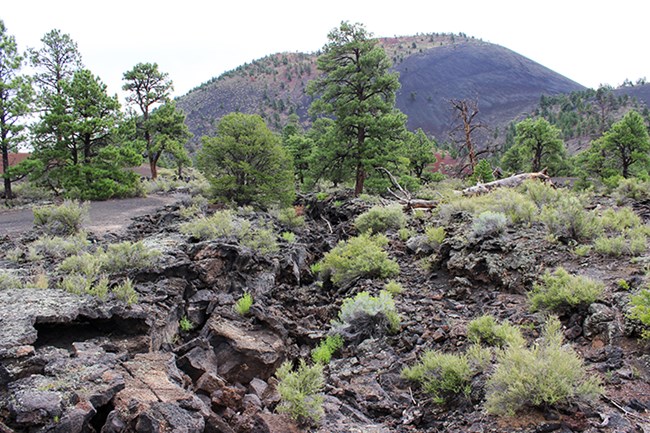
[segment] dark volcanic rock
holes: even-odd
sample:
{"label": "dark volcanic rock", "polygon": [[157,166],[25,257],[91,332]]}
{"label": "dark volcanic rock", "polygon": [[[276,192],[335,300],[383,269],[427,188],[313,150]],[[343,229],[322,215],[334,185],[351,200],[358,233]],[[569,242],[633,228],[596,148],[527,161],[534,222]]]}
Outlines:
{"label": "dark volcanic rock", "polygon": [[285,347],[281,338],[274,333],[264,329],[225,319],[213,315],[204,328],[205,336],[213,347],[217,358],[219,375],[232,382],[248,383],[254,378],[268,379],[284,360]]}

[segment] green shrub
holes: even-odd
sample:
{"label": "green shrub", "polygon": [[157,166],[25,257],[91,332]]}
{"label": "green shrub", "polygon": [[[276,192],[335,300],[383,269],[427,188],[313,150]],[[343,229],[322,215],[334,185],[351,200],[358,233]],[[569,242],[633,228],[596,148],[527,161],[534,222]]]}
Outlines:
{"label": "green shrub", "polygon": [[87,238],[87,234],[82,231],[75,235],[66,237],[51,236],[45,235],[34,241],[30,246],[30,251],[29,255],[33,257],[40,257],[44,256],[56,259],[62,259],[69,256],[78,254],[88,247],[90,243]]}
{"label": "green shrub", "polygon": [[577,245],[574,249],[574,253],[578,256],[582,257],[586,256],[591,252],[592,248],[592,246],[588,245]]}
{"label": "green shrub", "polygon": [[317,347],[313,349],[311,353],[312,359],[315,363],[319,363],[324,365],[329,364],[332,356],[335,352],[343,347],[344,340],[339,334],[331,336],[327,336],[324,340],[323,339]]}
{"label": "green shrub", "polygon": [[324,414],[323,405],[324,397],[321,391],[324,386],[325,381],[323,373],[323,366],[319,363],[309,366],[301,359],[297,370],[293,371],[291,363],[288,361],[282,364],[275,374],[279,381],[277,388],[281,400],[277,408],[278,412],[286,413],[292,418],[300,422],[318,422]]}
{"label": "green shrub", "polygon": [[572,239],[577,241],[586,240],[590,240],[602,232],[602,228],[599,220],[593,212],[586,211],[578,198],[571,195],[561,195],[557,201],[553,204],[546,205],[542,208],[541,217],[542,222],[546,225],[549,232],[555,235],[559,238]]}
{"label": "green shrub", "polygon": [[94,296],[104,301],[107,299],[109,291],[109,286],[110,280],[105,276],[101,276],[97,281],[88,288],[87,287],[86,293],[92,296]]}
{"label": "green shrub", "polygon": [[425,236],[427,237],[427,241],[434,249],[441,245],[446,237],[446,231],[444,227],[436,227],[430,226],[425,228]]}
{"label": "green shrub", "polygon": [[146,246],[140,241],[134,243],[127,241],[108,245],[104,254],[100,253],[101,267],[102,271],[110,273],[117,273],[132,270],[140,270],[148,268],[152,266],[161,253],[157,250],[151,249]]}
{"label": "green shrub", "polygon": [[282,232],[280,236],[282,240],[286,241],[288,243],[295,243],[296,241],[296,237],[295,233],[291,232]]}
{"label": "green shrub", "polygon": [[240,245],[244,246],[263,254],[268,254],[276,252],[279,250],[275,232],[271,226],[265,226],[254,228],[250,222],[245,220],[241,220],[239,226],[239,231],[237,235]]}
{"label": "green shrub", "polygon": [[294,229],[302,227],[305,225],[305,219],[303,215],[298,215],[294,207],[287,207],[277,211],[277,218],[280,223],[286,227],[290,229]]}
{"label": "green shrub", "polygon": [[461,355],[447,354],[432,350],[427,350],[422,356],[419,363],[411,367],[408,367],[402,370],[402,377],[417,382],[422,386],[423,390],[431,395],[435,403],[441,404],[460,395],[468,397],[471,391],[471,385],[472,371],[468,360],[465,355]]}
{"label": "green shrub", "polygon": [[347,241],[340,241],[335,248],[325,254],[322,260],[312,267],[313,272],[320,273],[324,279],[330,279],[332,283],[340,287],[350,284],[359,278],[387,278],[399,274],[399,265],[394,261],[390,259],[382,247],[388,243],[387,237],[381,235],[371,236],[368,232],[352,238]]}
{"label": "green shrub", "polygon": [[66,275],[61,279],[57,285],[57,288],[72,294],[78,295],[82,295],[88,293],[92,288],[94,277],[78,273],[73,273]]}
{"label": "green shrub", "polygon": [[525,181],[517,190],[526,196],[540,209],[547,205],[551,205],[557,201],[558,201],[560,196],[567,193],[567,192],[552,186],[546,183],[531,179]]}
{"label": "green shrub", "polygon": [[138,295],[133,285],[132,281],[128,277],[124,281],[113,288],[112,291],[116,298],[125,302],[129,305],[131,305],[138,302]]}
{"label": "green shrub", "polygon": [[386,320],[386,331],[393,333],[398,332],[400,327],[400,319],[392,295],[385,291],[381,291],[378,296],[372,296],[367,292],[360,292],[353,298],[347,298],[343,300],[338,316],[338,320],[332,322],[335,328],[342,327],[348,325],[353,325],[358,321],[369,317]]}
{"label": "green shrub", "polygon": [[179,327],[182,332],[188,332],[194,329],[194,324],[185,316],[184,316],[180,319],[179,323]]}
{"label": "green shrub", "polygon": [[253,298],[251,294],[246,291],[241,298],[235,303],[235,311],[240,315],[244,316],[248,314],[253,303]]}
{"label": "green shrub", "polygon": [[387,292],[394,296],[398,294],[401,294],[404,290],[403,286],[398,282],[394,280],[390,280],[385,284],[384,289]]}
{"label": "green shrub", "polygon": [[507,345],[523,345],[525,342],[519,328],[512,325],[507,321],[501,324],[497,323],[496,319],[490,315],[485,315],[471,321],[468,325],[467,330],[467,336],[468,340],[477,344],[485,344],[491,346],[503,347]]}
{"label": "green shrub", "polygon": [[81,225],[88,214],[89,207],[89,203],[80,203],[77,201],[65,200],[62,205],[56,206],[52,205],[36,207],[33,208],[34,222],[34,226],[41,229],[46,233],[55,236],[66,236],[73,235],[79,232]]}
{"label": "green shrub", "polygon": [[[630,302],[631,308],[628,316],[632,319],[640,321],[645,327],[650,328],[650,290],[646,289],[642,289],[640,292],[630,298]],[[642,338],[649,339],[650,337],[650,329],[645,329],[642,334]]]}
{"label": "green shrub", "polygon": [[604,284],[583,276],[576,276],[570,275],[564,268],[559,267],[552,273],[546,271],[542,277],[540,282],[535,284],[528,297],[531,304],[531,310],[536,311],[542,309],[561,312],[560,311],[568,309],[573,309],[582,306],[586,306],[598,300],[604,290]]}
{"label": "green shrub", "polygon": [[19,289],[23,287],[23,285],[20,278],[8,272],[4,271],[0,271],[0,290],[6,290]]}
{"label": "green shrub", "polygon": [[68,274],[79,274],[91,278],[95,278],[101,272],[102,268],[103,250],[100,249],[94,254],[87,252],[80,254],[71,256],[62,261],[57,268],[58,271]]}
{"label": "green shrub", "polygon": [[202,240],[233,237],[238,232],[234,221],[238,220],[233,211],[229,210],[216,211],[213,215],[206,217],[200,217],[186,223],[180,225],[179,230],[183,233]]}
{"label": "green shrub", "polygon": [[401,241],[406,241],[413,236],[413,232],[412,230],[405,227],[404,228],[400,228],[398,231],[398,236]]}
{"label": "green shrub", "polygon": [[400,205],[392,205],[390,206],[375,206],[357,217],[354,222],[355,226],[360,233],[368,232],[375,233],[382,233],[388,230],[397,230],[406,226],[406,217]]}
{"label": "green shrub", "polygon": [[503,233],[508,223],[507,217],[503,213],[488,211],[486,211],[479,214],[474,220],[470,229],[469,238],[478,239],[487,236]]}
{"label": "green shrub", "polygon": [[541,341],[529,349],[522,346],[509,345],[497,355],[497,367],[489,379],[486,388],[486,408],[489,413],[511,416],[526,407],[546,407],[576,399],[591,399],[602,393],[599,381],[593,376],[587,374],[581,359],[569,346],[563,346],[561,324],[557,318],[550,317],[547,322],[542,335]]}
{"label": "green shrub", "polygon": [[620,179],[616,188],[612,194],[619,205],[629,199],[636,201],[642,201],[650,199],[650,182],[640,180],[636,178],[630,178],[626,179]]}
{"label": "green shrub", "polygon": [[617,210],[609,208],[602,212],[601,218],[602,228],[607,229],[621,231],[625,229],[631,229],[643,226],[641,219],[630,207],[624,207]]}

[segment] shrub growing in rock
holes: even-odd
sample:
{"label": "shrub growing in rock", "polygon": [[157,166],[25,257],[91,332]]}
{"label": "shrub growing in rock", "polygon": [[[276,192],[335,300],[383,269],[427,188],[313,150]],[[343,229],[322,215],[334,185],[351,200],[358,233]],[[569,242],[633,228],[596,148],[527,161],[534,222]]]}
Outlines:
{"label": "shrub growing in rock", "polygon": [[533,290],[529,294],[529,300],[531,304],[531,310],[536,311],[542,309],[560,312],[564,310],[568,310],[588,305],[596,301],[601,295],[604,290],[604,286],[602,283],[583,276],[576,276],[570,275],[564,268],[559,267],[552,273],[546,271],[541,278],[539,283],[534,284]]}
{"label": "shrub growing in rock", "polygon": [[286,413],[294,419],[300,422],[318,422],[324,414],[323,407],[324,396],[321,392],[325,382],[322,364],[317,363],[312,366],[308,366],[304,360],[300,360],[298,368],[294,371],[290,362],[284,362],[276,372],[276,376],[279,380],[277,388],[281,401],[277,408],[278,412]]}
{"label": "shrub growing in rock", "polygon": [[68,200],[57,206],[53,205],[33,207],[34,222],[34,226],[41,229],[47,234],[55,236],[68,236],[78,233],[84,220],[88,214],[89,207],[88,203],[80,203],[78,201]]}
{"label": "shrub growing in rock", "polygon": [[29,255],[33,257],[40,256],[44,256],[56,259],[62,259],[66,257],[80,253],[90,245],[90,241],[88,241],[86,233],[82,231],[72,236],[64,237],[44,235],[30,244],[30,250]]}
{"label": "shrub growing in rock", "polygon": [[493,316],[489,315],[485,315],[471,321],[468,325],[467,330],[467,337],[469,341],[479,344],[483,344],[491,346],[503,347],[507,345],[515,345],[522,346],[525,342],[520,330],[506,321],[506,322],[499,324]]}
{"label": "shrub growing in rock", "polygon": [[397,230],[406,226],[406,218],[400,205],[391,205],[389,206],[375,206],[357,217],[354,222],[355,226],[360,233],[368,232],[375,233],[382,233],[388,230]]}
{"label": "shrub growing in rock", "polygon": [[[363,335],[371,334],[375,331],[378,331],[394,333],[399,331],[400,323],[400,319],[393,299],[391,294],[385,291],[381,291],[378,296],[372,296],[367,292],[360,292],[353,298],[344,299],[339,312],[337,320],[333,322],[334,327],[340,329],[347,327],[353,328],[351,334],[360,332]],[[367,328],[365,329],[355,329],[357,328]]]}
{"label": "shrub growing in rock", "polygon": [[321,275],[324,279],[329,280],[336,286],[343,287],[353,282],[359,278],[387,278],[399,274],[399,265],[389,258],[383,247],[388,243],[388,239],[382,235],[371,236],[368,232],[344,241],[340,241],[335,248],[324,255],[323,259],[312,267],[312,271]]}
{"label": "shrub growing in rock", "polygon": [[305,219],[303,215],[299,215],[294,207],[287,207],[281,209],[277,211],[277,218],[280,223],[290,229],[294,229],[302,227],[305,225]]}
{"label": "shrub growing in rock", "polygon": [[[646,328],[650,328],[650,290],[646,289],[642,289],[640,292],[630,298],[630,302],[631,308],[628,316],[632,319],[640,321]],[[642,337],[646,339],[650,339],[650,329],[645,329],[642,334]]]}
{"label": "shrub growing in rock", "polygon": [[16,276],[8,272],[0,271],[0,290],[6,290],[19,289],[23,287],[21,280]]}
{"label": "shrub growing in rock", "polygon": [[593,212],[585,210],[583,205],[577,197],[570,195],[561,195],[555,203],[546,205],[542,209],[541,216],[541,220],[546,226],[549,232],[560,238],[567,239],[572,239],[578,241],[590,240],[602,232],[602,227],[598,218]]}
{"label": "shrub growing in rock", "polygon": [[478,215],[474,220],[470,229],[469,238],[478,239],[488,236],[500,234],[504,231],[507,226],[508,222],[507,216],[499,212],[485,211]]}
{"label": "shrub growing in rock", "polygon": [[311,353],[312,359],[315,363],[319,363],[324,365],[329,364],[332,356],[335,352],[343,347],[344,340],[339,334],[328,336],[323,340],[320,343],[317,347],[313,349]]}
{"label": "shrub growing in rock", "polygon": [[425,228],[425,236],[427,237],[427,241],[434,249],[441,245],[444,240],[446,236],[446,231],[444,227],[438,227],[430,226]]}
{"label": "shrub growing in rock", "polygon": [[251,294],[247,292],[245,292],[240,299],[236,302],[234,307],[236,312],[241,315],[244,316],[248,314],[253,303],[253,298]]}
{"label": "shrub growing in rock", "polygon": [[101,271],[111,273],[117,273],[132,270],[136,270],[145,269],[153,265],[155,261],[161,254],[158,250],[148,248],[141,241],[133,243],[128,241],[108,245],[104,254],[99,253],[101,262]]}
{"label": "shrub growing in rock", "polygon": [[529,349],[522,346],[509,346],[497,355],[497,368],[487,381],[486,406],[487,411],[499,415],[511,416],[526,407],[546,407],[576,399],[593,399],[603,392],[596,377],[588,375],[581,358],[569,347],[563,346],[561,324],[557,318],[551,317],[547,322],[542,335],[541,341]]}
{"label": "shrub growing in rock", "polygon": [[440,404],[458,396],[463,396],[468,397],[471,391],[470,383],[473,375],[467,357],[463,355],[448,354],[433,350],[429,350],[424,353],[421,358],[419,363],[411,367],[408,367],[402,370],[402,376],[407,379],[417,382],[422,386],[423,390],[431,395],[435,403]]}

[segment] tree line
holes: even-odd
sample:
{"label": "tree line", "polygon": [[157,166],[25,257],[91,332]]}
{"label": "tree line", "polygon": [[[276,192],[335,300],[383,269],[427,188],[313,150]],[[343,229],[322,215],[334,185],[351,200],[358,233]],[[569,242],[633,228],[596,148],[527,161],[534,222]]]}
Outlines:
{"label": "tree line", "polygon": [[[399,80],[386,53],[362,24],[343,23],[331,31],[317,61],[319,76],[308,83],[307,92],[314,98],[309,110],[312,122],[306,131],[293,113],[280,134],[271,131],[260,116],[233,112],[220,119],[213,135],[202,137],[195,164],[211,183],[213,197],[239,204],[256,204],[264,207],[276,203],[291,204],[297,190],[312,190],[323,185],[353,185],[354,193],[384,192],[391,182],[386,173],[391,173],[402,187],[413,190],[442,176],[429,170],[441,146],[421,130],[411,132],[406,129],[406,116],[394,106]],[[43,46],[19,55],[14,41],[0,21],[0,54],[3,60],[0,66],[0,125],[6,198],[11,196],[11,181],[27,175],[34,181],[68,197],[101,198],[130,195],[137,191],[138,176],[126,168],[141,164],[145,157],[155,179],[161,158],[181,169],[192,162],[184,146],[190,137],[183,114],[169,97],[173,81],[154,64],[140,63],[122,75],[129,108],[123,113],[116,96],[108,96],[104,83],[84,67],[76,45],[69,36],[54,29],[42,39]],[[453,99],[450,103],[461,121],[455,155],[469,160],[462,175],[471,176],[471,182],[490,181],[495,165],[507,173],[548,169],[552,175],[575,175],[605,179],[635,176],[648,177],[650,141],[643,117],[633,110],[594,139],[589,149],[573,157],[568,155],[561,130],[539,115],[522,120],[509,131],[513,139],[505,152],[488,154],[495,149],[476,147],[473,134],[479,130],[477,102]],[[8,169],[7,153],[28,141],[34,149],[32,158],[16,167]],[[32,76],[20,75],[22,63],[28,63],[38,72]],[[36,120],[30,124],[23,120],[32,115]]]}

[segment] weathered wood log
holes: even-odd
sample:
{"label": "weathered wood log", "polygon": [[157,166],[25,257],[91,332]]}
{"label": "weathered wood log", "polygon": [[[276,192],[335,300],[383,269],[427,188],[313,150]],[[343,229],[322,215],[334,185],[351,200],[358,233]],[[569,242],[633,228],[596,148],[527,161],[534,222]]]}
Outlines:
{"label": "weathered wood log", "polygon": [[479,184],[462,190],[462,194],[466,196],[478,195],[487,193],[495,189],[503,187],[513,188],[522,184],[525,180],[532,179],[537,179],[543,181],[543,182],[552,184],[551,178],[547,174],[547,170],[545,169],[540,172],[525,173],[514,175],[506,178],[483,184]]}
{"label": "weathered wood log", "polygon": [[393,191],[389,188],[387,189],[390,194],[398,200],[400,204],[404,206],[405,211],[412,209],[433,209],[440,203],[436,201],[420,199],[413,199],[411,194],[407,190],[403,189],[397,180],[390,171],[383,167],[377,167],[376,169],[385,173],[390,180],[392,185],[399,191],[399,194]]}

